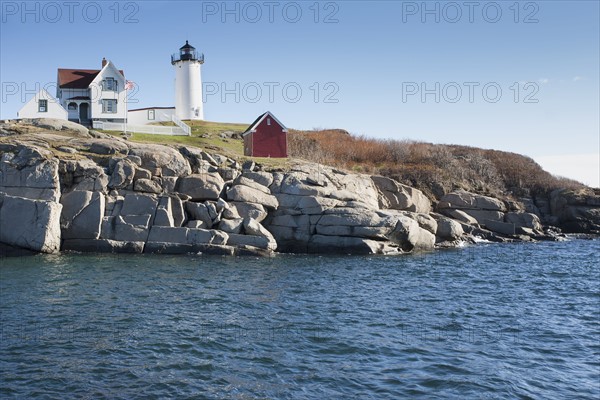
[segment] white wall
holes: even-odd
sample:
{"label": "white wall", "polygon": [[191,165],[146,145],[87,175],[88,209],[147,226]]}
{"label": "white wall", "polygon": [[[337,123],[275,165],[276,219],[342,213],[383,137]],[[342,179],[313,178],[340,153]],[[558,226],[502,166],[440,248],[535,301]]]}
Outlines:
{"label": "white wall", "polygon": [[75,110],[68,110],[67,108],[68,115],[68,119],[71,120],[79,120],[79,107]]}
{"label": "white wall", "polygon": [[[68,111],[68,120],[79,121],[80,115],[79,107],[83,100],[68,100],[74,97],[90,97],[89,89],[59,88],[58,92],[59,96],[58,99],[63,108]],[[69,110],[68,105],[72,102],[77,103],[77,110]]]}
{"label": "white wall", "polygon": [[171,121],[171,117],[175,115],[175,108],[169,109],[151,109],[154,111],[155,119],[150,121],[148,118],[148,109],[141,110],[129,111],[127,114],[128,124],[137,125],[143,125],[152,123],[156,122]]}
{"label": "white wall", "polygon": [[[18,111],[18,118],[50,118],[63,120],[67,120],[68,112],[60,105],[58,101],[48,93],[45,89],[42,89]],[[39,100],[47,100],[47,112],[39,112]]]}
{"label": "white wall", "polygon": [[[125,120],[127,116],[127,92],[125,89],[125,78],[109,60],[105,66],[90,85],[91,111],[92,119],[115,120]],[[117,113],[103,113],[102,99],[117,99]],[[102,81],[108,77],[113,77],[117,82],[117,91],[107,91],[103,90]]]}
{"label": "white wall", "polygon": [[191,61],[187,60],[176,62],[174,65],[176,76],[175,84],[176,112],[177,117],[182,120],[204,120],[202,97],[201,64],[199,61]]}

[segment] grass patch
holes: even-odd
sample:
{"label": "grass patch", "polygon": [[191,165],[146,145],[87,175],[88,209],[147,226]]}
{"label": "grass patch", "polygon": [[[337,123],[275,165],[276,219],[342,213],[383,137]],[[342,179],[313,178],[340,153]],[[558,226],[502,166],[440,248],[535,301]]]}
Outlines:
{"label": "grass patch", "polygon": [[192,133],[204,134],[209,135],[218,135],[224,132],[232,132],[240,134],[242,133],[248,128],[248,124],[242,123],[228,123],[205,121],[183,121],[192,128]]}
{"label": "grass patch", "polygon": [[[242,162],[250,159],[257,163],[270,168],[287,170],[289,166],[288,159],[271,158],[251,157],[244,156],[243,151],[243,139],[223,138],[219,135],[225,132],[232,132],[241,135],[247,128],[249,124],[235,123],[226,123],[206,121],[183,121],[192,128],[192,136],[177,136],[137,133],[134,132],[128,140],[134,142],[198,147],[206,150],[210,153],[219,153],[236,160]],[[117,137],[120,137],[120,132],[110,131],[102,131]],[[173,126],[173,122],[166,122],[156,123],[156,125],[169,126]]]}
{"label": "grass patch", "polygon": [[[219,137],[202,137],[194,132],[191,136],[175,136],[151,134],[133,133],[129,140],[133,142],[144,143],[149,143],[170,145],[191,146],[223,153],[225,155],[231,157],[236,157],[243,156],[243,141],[236,139],[223,139]],[[115,132],[106,132],[115,136],[120,137],[120,134]]]}

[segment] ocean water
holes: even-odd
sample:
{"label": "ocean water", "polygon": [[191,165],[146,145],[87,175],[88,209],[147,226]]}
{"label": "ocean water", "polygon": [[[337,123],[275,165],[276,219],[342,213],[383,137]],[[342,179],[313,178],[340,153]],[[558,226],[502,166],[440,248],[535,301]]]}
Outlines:
{"label": "ocean water", "polygon": [[183,256],[66,255],[0,259],[0,398],[47,399],[154,399],[175,398],[240,399],[517,399],[600,399],[600,240],[574,240],[562,243],[492,244],[404,257],[342,257],[287,255],[268,259]]}

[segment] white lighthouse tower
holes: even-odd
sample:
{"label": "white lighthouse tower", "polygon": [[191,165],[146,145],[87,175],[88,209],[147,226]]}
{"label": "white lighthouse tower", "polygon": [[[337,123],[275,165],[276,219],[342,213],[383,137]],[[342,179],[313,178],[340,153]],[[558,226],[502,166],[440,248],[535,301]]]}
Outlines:
{"label": "white lighthouse tower", "polygon": [[204,120],[202,97],[201,66],[204,62],[204,55],[197,52],[195,48],[189,44],[187,39],[185,45],[181,47],[179,53],[173,54],[171,58],[171,62],[174,67],[176,72],[175,85],[175,98],[176,96],[175,109],[176,117],[182,120]]}

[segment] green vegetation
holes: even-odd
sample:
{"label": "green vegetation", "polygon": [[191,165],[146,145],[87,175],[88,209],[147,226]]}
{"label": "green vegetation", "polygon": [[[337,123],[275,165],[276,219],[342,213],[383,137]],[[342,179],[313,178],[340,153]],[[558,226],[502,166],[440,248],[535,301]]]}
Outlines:
{"label": "green vegetation", "polygon": [[134,134],[128,139],[135,142],[150,143],[183,145],[188,146],[193,146],[205,149],[209,149],[215,151],[221,151],[228,156],[236,156],[243,155],[243,142],[238,139],[224,139],[217,136],[202,137],[193,131],[191,136],[175,136],[151,134],[132,133]]}
{"label": "green vegetation", "polygon": [[[242,162],[248,159],[251,159],[260,164],[273,169],[287,169],[288,159],[258,158],[247,157],[243,155],[243,141],[240,136],[247,128],[249,124],[235,123],[225,123],[205,121],[183,121],[192,128],[192,136],[176,136],[138,133],[132,133],[128,140],[141,143],[149,143],[186,146],[192,146],[208,150],[208,152],[217,152]],[[169,126],[175,126],[174,122],[159,122],[154,125]],[[120,133],[105,131],[115,136],[120,136]]]}
{"label": "green vegetation", "polygon": [[[192,129],[192,136],[176,136],[138,133],[133,133],[129,140],[136,142],[190,146],[206,149],[215,152],[221,152],[225,155],[234,158],[238,158],[243,156],[243,143],[241,139],[236,139],[236,134],[240,137],[247,127],[247,124],[229,123],[222,123],[206,121],[185,121]],[[159,122],[154,125],[169,126],[175,126],[174,122]],[[116,136],[117,132],[105,132]],[[235,138],[229,138],[232,134]]]}
{"label": "green vegetation", "polygon": [[[248,128],[248,124],[240,123],[226,123],[206,121],[195,121],[187,120],[183,122],[192,127],[192,132],[201,135],[218,135],[225,132],[231,132],[241,134]],[[159,122],[152,125],[169,126],[176,126],[176,124],[170,121]]]}
{"label": "green vegetation", "polygon": [[221,133],[229,131],[241,134],[247,129],[249,124],[241,123],[227,123],[204,121],[183,121],[188,125],[192,127],[192,131],[196,133],[202,134],[217,135]]}

